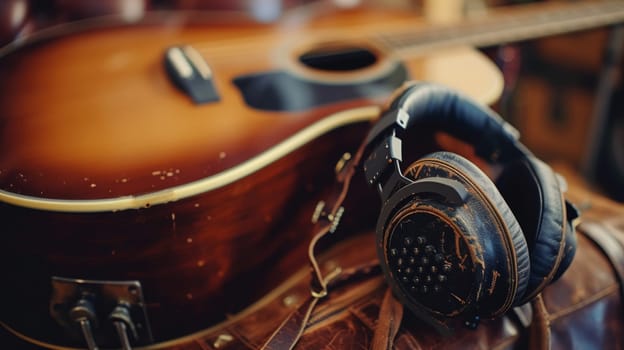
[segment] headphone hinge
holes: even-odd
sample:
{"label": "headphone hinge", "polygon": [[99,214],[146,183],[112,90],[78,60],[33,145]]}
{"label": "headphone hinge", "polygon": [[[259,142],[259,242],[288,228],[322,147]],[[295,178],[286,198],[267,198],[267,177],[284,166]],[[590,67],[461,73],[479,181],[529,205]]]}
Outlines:
{"label": "headphone hinge", "polygon": [[383,140],[370,154],[364,164],[364,169],[366,181],[370,185],[377,183],[381,183],[383,178],[393,163],[396,164],[402,160],[402,145],[401,140],[392,133]]}
{"label": "headphone hinge", "polygon": [[384,112],[379,119],[372,128],[368,134],[366,138],[364,143],[367,147],[373,143],[382,135],[390,130],[405,130],[407,127],[410,118],[408,113],[404,109],[400,108],[394,108]]}

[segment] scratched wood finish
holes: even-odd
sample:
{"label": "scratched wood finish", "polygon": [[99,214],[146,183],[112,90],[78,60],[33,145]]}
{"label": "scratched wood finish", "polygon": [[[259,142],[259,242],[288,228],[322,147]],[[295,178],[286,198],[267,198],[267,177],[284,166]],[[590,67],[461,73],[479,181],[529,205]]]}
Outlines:
{"label": "scratched wood finish", "polygon": [[52,343],[64,343],[57,335],[60,330],[49,320],[50,276],[103,280],[139,280],[142,284],[154,333],[157,340],[171,339],[198,330],[223,319],[225,314],[237,311],[268,291],[285,276],[304,262],[300,253],[295,265],[281,265],[290,252],[301,246],[310,238],[309,221],[317,200],[333,178],[331,159],[339,159],[340,152],[357,146],[365,125],[335,131],[255,174],[224,188],[176,202],[137,210],[97,213],[62,213],[28,209],[0,203],[2,215],[2,254],[3,277],[2,320],[21,333]]}

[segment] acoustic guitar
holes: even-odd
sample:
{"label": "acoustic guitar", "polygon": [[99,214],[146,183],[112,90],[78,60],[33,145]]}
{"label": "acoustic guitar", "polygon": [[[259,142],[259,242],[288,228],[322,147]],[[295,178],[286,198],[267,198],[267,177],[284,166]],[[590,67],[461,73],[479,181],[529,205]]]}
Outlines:
{"label": "acoustic guitar", "polygon": [[531,7],[446,27],[430,26],[413,13],[364,8],[331,12],[328,7],[290,12],[276,24],[242,23],[216,14],[153,13],[139,23],[125,24],[112,17],[54,27],[0,49],[0,216],[2,220],[0,251],[4,289],[0,307],[1,323],[6,330],[36,345],[53,348],[83,344],[90,337],[103,346],[119,343],[119,328],[138,346],[174,339],[205,328],[244,308],[303,263],[302,248],[309,237],[309,216],[333,177],[333,165],[345,151],[354,151],[383,101],[407,79],[429,80],[450,85],[487,104],[495,101],[503,84],[498,70],[479,53],[462,45],[486,45],[620,22],[624,17],[622,1],[582,5]]}

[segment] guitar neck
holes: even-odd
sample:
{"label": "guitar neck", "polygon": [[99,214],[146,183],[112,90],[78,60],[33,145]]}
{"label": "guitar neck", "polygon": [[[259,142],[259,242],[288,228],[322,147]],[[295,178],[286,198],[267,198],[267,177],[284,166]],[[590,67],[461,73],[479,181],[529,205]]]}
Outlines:
{"label": "guitar neck", "polygon": [[564,3],[551,3],[513,6],[497,10],[492,10],[454,24],[446,25],[434,25],[422,30],[412,30],[408,32],[398,32],[379,35],[378,39],[393,51],[411,55],[446,47],[471,45],[469,46],[482,47],[525,40],[612,25],[624,22],[624,1],[601,1],[599,2]]}

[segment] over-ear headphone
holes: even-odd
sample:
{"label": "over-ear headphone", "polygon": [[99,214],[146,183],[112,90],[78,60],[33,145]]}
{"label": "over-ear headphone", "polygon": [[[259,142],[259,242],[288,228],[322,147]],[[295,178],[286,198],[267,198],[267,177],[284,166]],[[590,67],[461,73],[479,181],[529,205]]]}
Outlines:
{"label": "over-ear headphone", "polygon": [[[499,317],[512,307],[523,304],[535,297],[546,285],[558,279],[571,263],[576,249],[576,240],[572,221],[578,213],[563,197],[564,181],[518,141],[518,132],[493,111],[443,86],[425,83],[418,83],[407,87],[396,97],[365,139],[364,170],[366,181],[377,189],[382,199],[382,206],[376,226],[377,249],[382,269],[396,297],[419,318],[429,323],[442,333],[449,333],[456,321],[474,326],[479,318]],[[495,183],[478,167],[462,156],[448,152],[437,152],[426,155],[402,171],[402,140],[418,132],[422,127],[446,132],[474,146],[477,156],[503,167]]]}

